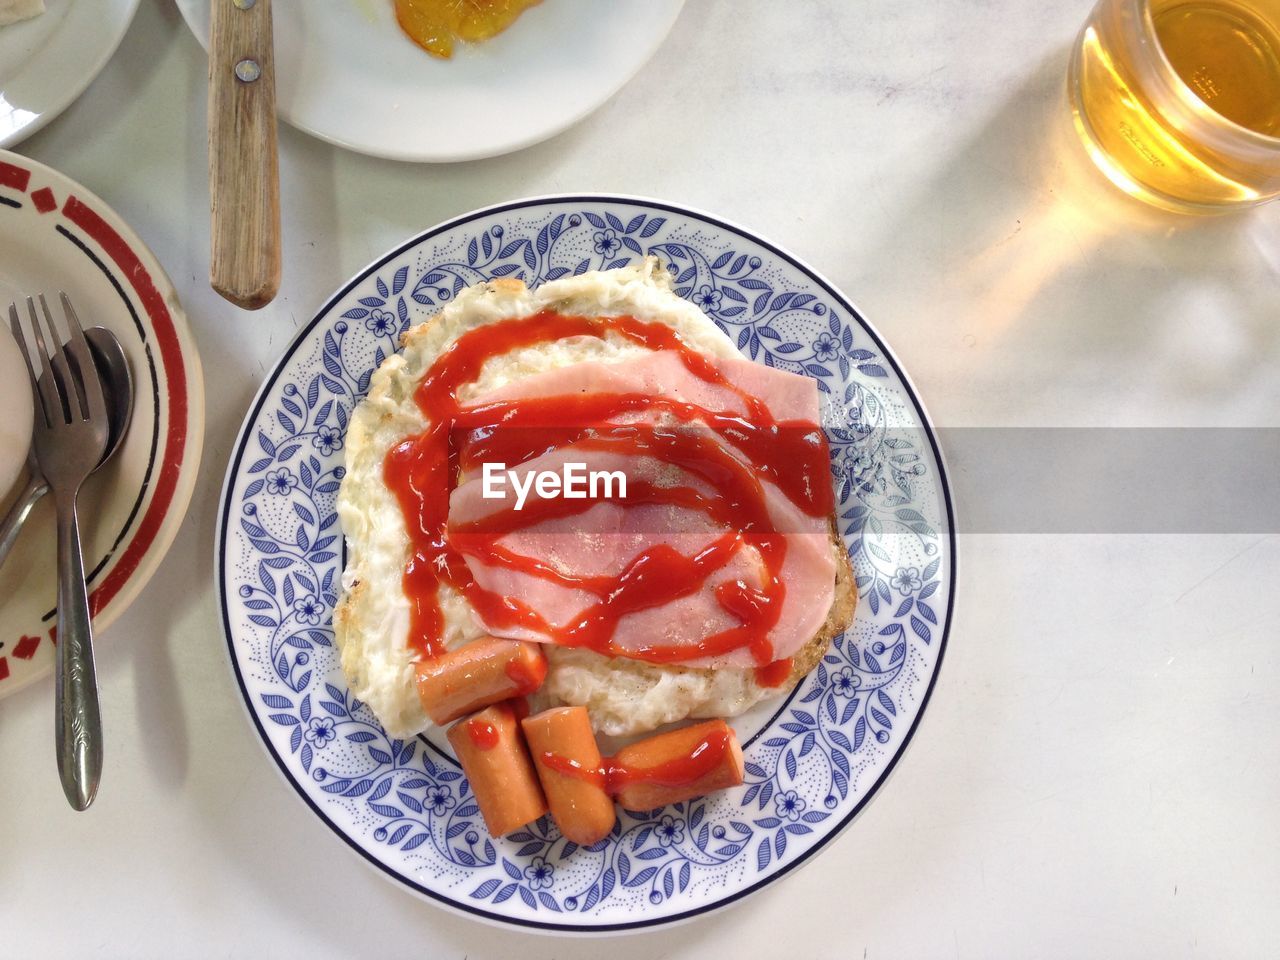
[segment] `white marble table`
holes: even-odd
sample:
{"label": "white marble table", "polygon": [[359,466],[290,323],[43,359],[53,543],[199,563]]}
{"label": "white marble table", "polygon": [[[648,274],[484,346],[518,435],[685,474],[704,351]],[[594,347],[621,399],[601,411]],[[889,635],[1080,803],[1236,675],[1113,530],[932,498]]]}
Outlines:
{"label": "white marble table", "polygon": [[[146,0],[123,46],[86,96],[20,150],[86,183],[136,227],[177,283],[201,347],[209,390],[203,475],[186,522],[165,564],[134,608],[101,638],[99,659],[109,754],[101,795],[89,815],[73,815],[62,800],[53,764],[48,681],[0,704],[0,956],[598,957],[601,944],[509,933],[447,914],[400,891],[360,864],[298,801],[265,759],[237,700],[215,614],[211,564],[217,498],[231,442],[251,395],[292,332],[346,276],[406,235],[478,205],[533,193],[596,190],[660,196],[722,213],[797,251],[849,292],[895,348],[942,426],[1280,426],[1280,206],[1212,223],[1156,215],[1118,199],[1085,167],[1065,125],[1065,53],[1088,3],[692,0],[659,55],[607,107],[554,141],[502,159],[445,167],[408,166],[357,156],[281,129],[286,278],[278,301],[257,315],[232,311],[207,288],[204,58],[169,1]],[[959,610],[940,684],[914,744],[874,805],[811,865],[729,911],[675,929],[609,944],[613,957],[902,957],[1261,956],[1275,953],[1280,895],[1280,644],[1280,538],[1265,530],[1222,535],[1042,535],[985,532],[962,536]],[[960,451],[953,464],[961,517],[984,491]]]}

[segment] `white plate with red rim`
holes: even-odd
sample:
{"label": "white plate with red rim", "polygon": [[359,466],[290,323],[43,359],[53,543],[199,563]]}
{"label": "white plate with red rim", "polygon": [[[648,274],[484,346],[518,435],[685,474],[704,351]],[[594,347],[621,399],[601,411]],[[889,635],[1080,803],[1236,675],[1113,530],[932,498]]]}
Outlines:
{"label": "white plate with red rim", "polygon": [[98,0],[88,3],[77,0],[46,0],[46,11],[35,18],[0,28],[0,148],[13,145],[35,132],[57,116],[87,88],[118,47],[135,14],[139,0]]}
{"label": "white plate with red rim", "polygon": [[[8,326],[8,303],[34,293],[67,291],[84,326],[106,326],[121,342],[130,361],[136,389],[133,418],[123,444],[111,462],[87,481],[80,497],[81,531],[95,627],[101,631],[122,614],[156,570],[182,522],[196,480],[203,437],[204,400],[200,361],[175,290],[154,257],[132,230],[99,198],[54,170],[17,155],[0,150],[0,309]],[[55,539],[51,498],[46,497],[36,508],[0,572],[0,698],[51,671],[56,618]],[[6,509],[15,492],[0,491],[0,508]]]}
{"label": "white plate with red rim", "polygon": [[[663,42],[685,0],[547,0],[524,12],[508,30],[481,44],[460,44],[451,61],[434,58],[407,38],[396,23],[393,0],[276,0],[273,6],[278,109],[282,120],[338,146],[389,159],[436,162],[468,160],[505,154],[552,137],[598,108],[640,70]],[[176,0],[187,23],[202,45],[208,46],[209,0]]]}
{"label": "white plate with red rim", "polygon": [[[310,810],[353,850],[395,882],[436,903],[485,920],[541,931],[592,933],[637,930],[680,921],[725,906],[777,880],[822,849],[849,824],[885,781],[915,731],[937,676],[951,623],[955,584],[955,550],[950,495],[937,441],[914,389],[879,336],[834,286],[784,250],[718,217],[659,201],[583,194],[522,200],[469,213],[408,240],[345,283],[302,330],[269,375],[246,417],[228,467],[217,530],[215,573],[232,666],[248,713],[272,761]],[[529,283],[620,265],[652,252],[670,264],[677,292],[701,306],[750,358],[815,377],[823,397],[841,534],[853,560],[861,599],[855,622],[793,694],[734,719],[747,760],[747,782],[738,788],[645,814],[623,813],[612,836],[582,849],[563,839],[546,818],[504,839],[489,839],[466,781],[439,731],[415,740],[390,739],[347,687],[333,643],[331,619],[343,555],[334,501],[343,471],[343,448],[350,411],[403,330],[430,317],[462,287],[489,277],[521,277]]]}

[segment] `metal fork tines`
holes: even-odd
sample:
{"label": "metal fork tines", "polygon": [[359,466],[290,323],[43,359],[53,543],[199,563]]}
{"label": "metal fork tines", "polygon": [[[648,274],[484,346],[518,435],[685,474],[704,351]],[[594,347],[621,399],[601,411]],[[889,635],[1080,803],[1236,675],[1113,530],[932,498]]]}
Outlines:
{"label": "metal fork tines", "polygon": [[57,509],[58,551],[58,623],[55,674],[56,753],[64,792],[75,810],[87,809],[96,794],[102,767],[102,731],[92,645],[92,630],[78,526],[77,498],[82,483],[100,461],[108,440],[108,417],[103,388],[79,320],[66,293],[60,295],[69,336],[62,342],[43,294],[38,299],[43,321],[37,312],[35,299],[25,299],[31,327],[31,338],[24,337],[17,304],[10,304],[9,316],[15,339],[23,352],[31,379],[36,411],[32,443],[37,462],[54,496]]}

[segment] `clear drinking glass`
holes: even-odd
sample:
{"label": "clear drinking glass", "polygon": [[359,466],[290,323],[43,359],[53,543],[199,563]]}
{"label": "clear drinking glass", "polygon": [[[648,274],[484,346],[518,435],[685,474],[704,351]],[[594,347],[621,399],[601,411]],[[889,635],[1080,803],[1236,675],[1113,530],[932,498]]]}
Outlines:
{"label": "clear drinking glass", "polygon": [[1218,212],[1280,196],[1280,0],[1099,0],[1079,37],[1071,61],[1068,85],[1075,125],[1091,157],[1112,182],[1130,194],[1162,207],[1181,211]]}

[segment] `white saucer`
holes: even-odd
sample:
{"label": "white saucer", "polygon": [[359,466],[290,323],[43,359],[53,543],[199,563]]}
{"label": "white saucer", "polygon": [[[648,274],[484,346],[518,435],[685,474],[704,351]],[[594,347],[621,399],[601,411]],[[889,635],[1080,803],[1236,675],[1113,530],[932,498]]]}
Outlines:
{"label": "white saucer", "polygon": [[[662,43],[685,0],[547,0],[524,13],[506,32],[480,45],[460,47],[451,61],[437,60],[416,46],[398,29],[391,0],[276,0],[273,10],[279,113],[285,121],[322,139],[364,153],[400,160],[453,162],[507,153],[551,137],[598,108],[639,71]],[[176,0],[190,28],[208,48],[209,0]]]}
{"label": "white saucer", "polygon": [[45,13],[33,19],[0,28],[0,147],[8,147],[26,138],[58,115],[89,86],[119,45],[136,11],[139,0],[47,0]]}

